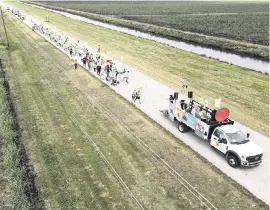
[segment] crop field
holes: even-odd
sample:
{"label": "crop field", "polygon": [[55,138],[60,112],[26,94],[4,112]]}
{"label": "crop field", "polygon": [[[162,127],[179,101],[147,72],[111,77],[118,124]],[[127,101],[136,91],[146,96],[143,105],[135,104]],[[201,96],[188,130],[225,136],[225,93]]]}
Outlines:
{"label": "crop field", "polygon": [[[69,58],[63,54],[17,19],[10,15],[6,17],[11,45],[8,55],[9,62],[6,67],[7,77],[9,81],[13,100],[17,108],[19,122],[22,132],[22,141],[36,173],[36,181],[41,209],[137,209],[141,207],[147,209],[206,209],[205,205],[180,180],[185,179],[201,193],[215,206],[219,209],[227,209],[229,203],[231,209],[267,209],[267,206],[218,170],[189,148],[176,139],[105,85],[82,69],[75,71]],[[149,147],[176,171],[178,179],[171,174],[172,170],[165,167],[159,159],[149,153],[145,146]],[[65,25],[71,20],[66,19]]]}
{"label": "crop field", "polygon": [[177,29],[210,35],[214,36],[223,37],[234,39],[241,41],[245,41],[249,42],[263,45],[268,46],[269,42],[268,36],[269,34],[268,29],[269,13],[263,13],[261,14],[206,14],[202,14],[198,15],[194,14],[190,15],[160,15],[156,16],[142,15],[136,15],[120,16],[120,18],[142,22]]}
{"label": "crop field", "polygon": [[128,20],[132,20],[164,27],[199,33],[253,43],[268,46],[269,42],[269,4],[260,2],[256,3],[252,2],[191,2],[120,2],[66,2],[49,1],[40,3],[87,12],[111,16]]}
{"label": "crop field", "polygon": [[[269,113],[268,109],[269,103],[269,77],[260,73],[250,71],[231,65],[223,63],[169,47],[165,45],[156,43],[131,36],[100,27],[67,18],[61,15],[41,9],[28,6],[26,11],[34,17],[42,21],[45,20],[46,15],[50,16],[51,24],[55,25],[60,30],[87,43],[96,48],[99,43],[102,47],[102,51],[116,59],[123,55],[126,64],[134,68],[139,70],[160,82],[176,90],[180,90],[182,78],[188,82],[189,86],[194,92],[196,97],[207,98],[212,101],[216,98],[222,97],[222,105],[230,109],[232,118],[268,136],[269,126]],[[15,2],[9,3],[24,11],[25,5]]]}

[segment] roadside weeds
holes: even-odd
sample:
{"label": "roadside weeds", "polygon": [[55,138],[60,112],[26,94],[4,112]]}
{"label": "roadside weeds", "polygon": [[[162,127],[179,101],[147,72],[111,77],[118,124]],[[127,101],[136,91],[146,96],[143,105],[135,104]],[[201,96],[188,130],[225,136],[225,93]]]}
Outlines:
{"label": "roadside weeds", "polygon": [[[10,136],[13,142],[3,142],[8,140],[0,136],[1,143],[1,147],[5,145],[6,147],[4,151],[2,151],[3,161],[3,169],[7,171],[8,175],[10,175],[11,180],[9,180],[12,189],[11,191],[16,195],[12,195],[15,197],[14,202],[14,207],[20,209],[44,209],[44,204],[39,195],[36,184],[35,179],[36,175],[35,174],[34,168],[31,164],[27,154],[23,143],[21,137],[21,130],[18,119],[15,106],[12,99],[10,87],[6,75],[3,64],[0,58],[0,77],[1,85],[3,88],[4,93],[3,95],[4,99],[3,102],[6,107],[6,114],[10,116],[9,124],[11,132]],[[4,206],[7,204],[3,204]]]}

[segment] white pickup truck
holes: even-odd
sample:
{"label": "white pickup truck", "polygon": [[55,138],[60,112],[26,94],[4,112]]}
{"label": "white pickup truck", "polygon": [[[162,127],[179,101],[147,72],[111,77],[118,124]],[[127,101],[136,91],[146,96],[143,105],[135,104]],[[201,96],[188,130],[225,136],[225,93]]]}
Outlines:
{"label": "white pickup truck", "polygon": [[172,121],[177,122],[179,131],[183,133],[189,130],[194,130],[196,135],[203,139],[210,141],[210,145],[224,154],[226,158],[228,163],[231,167],[246,166],[252,166],[259,165],[262,161],[263,152],[261,148],[252,142],[249,138],[249,134],[245,135],[238,129],[234,126],[234,122],[225,116],[224,120],[217,120],[217,110],[211,109],[199,103],[191,98],[187,100],[182,100],[178,99],[178,93],[175,93],[173,97],[171,94],[170,98],[169,109],[165,110],[160,110],[164,115],[169,117]]}
{"label": "white pickup truck", "polygon": [[217,127],[214,131],[211,137],[211,146],[217,149],[224,154],[225,154],[228,164],[233,167],[236,167],[240,165],[247,166],[259,165],[262,161],[262,157],[263,153],[261,148],[249,140],[249,134],[246,136],[242,133],[243,132],[232,125],[222,125],[224,126]]}

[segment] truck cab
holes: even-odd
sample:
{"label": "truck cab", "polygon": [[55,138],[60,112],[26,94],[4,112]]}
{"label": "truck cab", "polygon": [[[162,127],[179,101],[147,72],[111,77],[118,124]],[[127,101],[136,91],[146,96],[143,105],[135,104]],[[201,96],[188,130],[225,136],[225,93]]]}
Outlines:
{"label": "truck cab", "polygon": [[221,152],[225,155],[228,163],[232,167],[237,167],[241,165],[244,166],[252,166],[259,165],[262,161],[263,152],[261,148],[255,144],[249,139],[249,134],[244,136],[243,132],[232,125],[224,125],[216,128],[212,134],[210,141],[211,146],[215,148]]}
{"label": "truck cab", "polygon": [[12,9],[12,13],[15,15],[18,15],[19,11],[16,9]]}

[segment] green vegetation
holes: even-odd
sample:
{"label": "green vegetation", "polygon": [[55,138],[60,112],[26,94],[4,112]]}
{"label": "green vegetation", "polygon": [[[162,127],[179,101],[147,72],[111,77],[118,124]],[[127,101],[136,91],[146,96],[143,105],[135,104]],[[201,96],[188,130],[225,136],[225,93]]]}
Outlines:
{"label": "green vegetation", "polygon": [[[22,137],[37,174],[37,184],[46,208],[51,209],[137,209],[136,205],[111,171],[109,166],[103,162],[97,151],[101,151],[145,209],[206,209],[199,201],[182,185],[155,159],[140,145],[143,143],[150,147],[212,202],[218,209],[227,209],[229,204],[231,209],[267,209],[267,206],[199,156],[186,146],[144,115],[112,90],[80,68],[75,72],[72,64],[67,57],[13,16],[9,14],[8,23],[8,31],[13,48],[9,52],[10,63],[7,71],[17,107],[22,131]],[[88,33],[88,25],[81,25],[77,22],[71,26],[72,21],[60,15],[50,14],[51,20],[60,21],[62,25],[77,33],[81,32],[80,27],[85,27]],[[32,8],[27,8],[32,15],[43,17],[45,11]],[[102,28],[96,27],[101,38],[103,38]],[[93,145],[92,141],[96,142],[98,148]],[[12,3],[18,7],[20,3]],[[90,142],[88,134],[92,137]]]}
{"label": "green vegetation", "polygon": [[156,16],[142,15],[133,15],[123,16],[119,17],[129,20],[132,20],[140,22],[152,24],[164,27],[173,28],[181,30],[188,31],[210,35],[220,37],[224,37],[233,39],[241,41],[246,41],[251,43],[260,44],[268,46],[269,42],[268,36],[269,36],[269,13],[256,14],[258,13],[251,14],[247,13],[243,14],[203,14],[195,15],[197,14],[187,15],[160,15]]}
{"label": "green vegetation", "polygon": [[7,61],[7,53],[6,47],[1,44],[5,42],[4,32],[1,20],[0,27],[0,42],[1,40],[0,49],[0,209],[29,209],[30,204],[24,192],[24,188],[27,183],[24,178],[25,170],[24,168],[20,167],[20,154],[21,152],[15,144],[14,140],[18,134],[16,130],[13,129],[14,127],[15,120],[12,115],[10,107],[10,102],[8,96],[7,80],[5,76],[4,67]]}
{"label": "green vegetation", "polygon": [[88,12],[101,14],[106,15],[170,15],[193,14],[198,14],[221,13],[250,13],[263,12],[268,13],[268,6],[267,2],[241,2],[237,1],[233,2],[223,1],[182,1],[178,2],[172,1],[171,2],[165,1],[164,2],[160,1],[136,1],[96,1],[83,1],[79,3],[75,1],[37,1],[46,4],[68,8],[72,8],[83,11]]}
{"label": "green vegetation", "polygon": [[[41,9],[35,8],[28,6],[27,11],[34,17],[44,22],[46,15],[50,16],[50,24],[57,26],[60,30],[65,32],[69,35],[97,48],[98,44],[101,44],[103,52],[117,59],[124,55],[125,63],[176,90],[180,90],[182,78],[187,80],[189,86],[194,92],[196,98],[213,100],[222,96],[222,105],[230,109],[232,118],[268,136],[269,126],[269,86],[269,77],[260,73],[246,70],[238,67],[202,57],[194,54],[174,49],[168,46],[121,33],[68,18],[58,14]],[[23,10],[26,6],[19,3],[9,3]]]}
{"label": "green vegetation", "polygon": [[[156,2],[79,2],[62,2],[48,1],[50,2],[40,2],[47,7],[62,10],[77,14],[97,20],[144,31],[169,37],[225,50],[229,50],[239,54],[247,54],[267,60],[269,55],[268,49],[269,39],[269,14],[268,9],[270,5],[266,2],[244,2]],[[193,32],[191,33],[185,33],[184,31]],[[101,14],[95,15],[90,13]]]}

